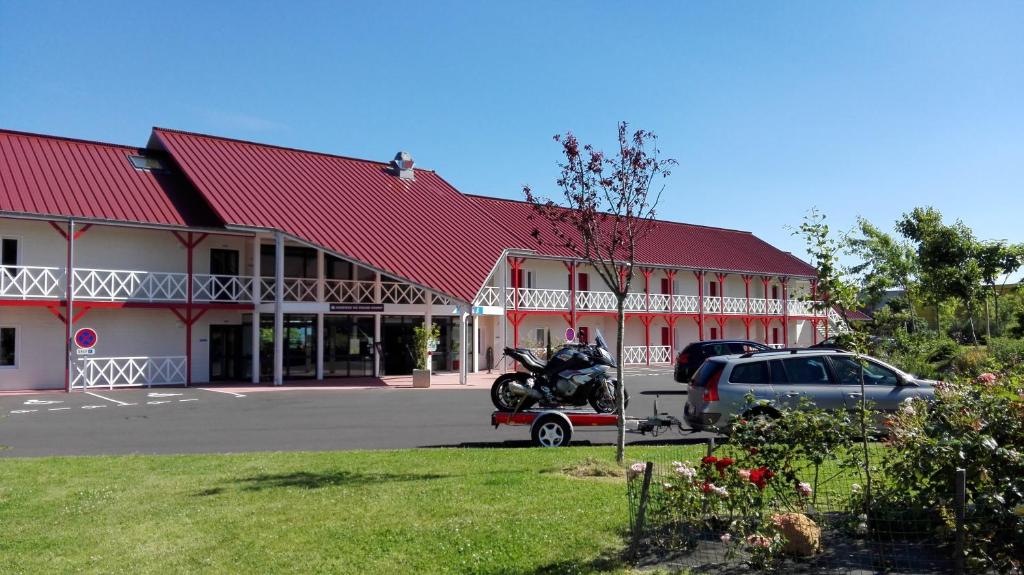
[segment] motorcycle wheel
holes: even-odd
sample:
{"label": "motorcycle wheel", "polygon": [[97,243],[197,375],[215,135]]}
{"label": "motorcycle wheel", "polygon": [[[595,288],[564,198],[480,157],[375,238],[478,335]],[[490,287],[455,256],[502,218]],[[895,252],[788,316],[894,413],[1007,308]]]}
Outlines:
{"label": "motorcycle wheel", "polygon": [[[615,386],[617,382],[609,382],[608,386],[611,393],[608,395],[601,393],[602,386],[595,386],[595,392],[589,397],[589,402],[593,409],[598,413],[617,413],[615,398]],[[629,396],[628,391],[623,389],[625,407],[628,407],[629,401]]]}
{"label": "motorcycle wheel", "polygon": [[518,409],[526,409],[534,404],[535,400],[531,398],[527,398],[520,404],[521,397],[511,392],[509,384],[515,382],[519,383],[523,385],[527,385],[528,375],[523,373],[510,373],[499,376],[495,381],[491,389],[491,395],[492,403],[498,411],[507,412],[512,412]]}

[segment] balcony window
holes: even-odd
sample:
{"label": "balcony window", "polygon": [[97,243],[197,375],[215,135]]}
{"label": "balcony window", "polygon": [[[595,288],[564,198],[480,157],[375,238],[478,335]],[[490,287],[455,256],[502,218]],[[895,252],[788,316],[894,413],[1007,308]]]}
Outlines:
{"label": "balcony window", "polygon": [[13,238],[3,238],[0,242],[0,265],[5,266],[14,266],[18,265],[18,240]]}
{"label": "balcony window", "polygon": [[0,368],[7,367],[11,368],[16,367],[16,329],[13,327],[0,327]]}

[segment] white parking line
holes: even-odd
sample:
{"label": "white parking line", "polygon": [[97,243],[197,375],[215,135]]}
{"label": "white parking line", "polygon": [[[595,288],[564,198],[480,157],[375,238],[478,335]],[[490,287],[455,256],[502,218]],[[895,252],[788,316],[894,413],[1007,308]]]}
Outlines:
{"label": "white parking line", "polygon": [[146,401],[147,405],[156,405],[168,403],[170,402],[167,400],[164,400],[160,401]]}
{"label": "white parking line", "polygon": [[214,389],[204,388],[195,388],[205,391],[220,393],[232,395],[236,397],[247,397],[243,394],[230,391]]}
{"label": "white parking line", "polygon": [[80,407],[83,409],[93,409],[102,408],[106,407],[106,405],[85,405]]}
{"label": "white parking line", "polygon": [[11,410],[10,413],[12,414],[16,414],[29,413],[35,412],[39,411],[36,409],[20,409],[18,410]]}
{"label": "white parking line", "polygon": [[56,411],[69,410],[72,408],[68,407],[60,407],[58,408],[48,408],[48,411]]}
{"label": "white parking line", "polygon": [[176,401],[182,402],[185,402],[198,401],[198,398],[189,398],[185,399],[180,399]]}
{"label": "white parking line", "polygon": [[112,402],[121,406],[132,405],[137,405],[134,403],[130,403],[124,402],[117,400],[92,392],[85,391],[85,393],[92,396],[108,401]]}

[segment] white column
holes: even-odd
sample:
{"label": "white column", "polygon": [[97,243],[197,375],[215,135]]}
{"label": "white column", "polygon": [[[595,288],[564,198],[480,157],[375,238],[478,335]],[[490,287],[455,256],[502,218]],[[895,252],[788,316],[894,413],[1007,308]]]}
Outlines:
{"label": "white column", "polygon": [[275,235],[275,287],[274,310],[274,359],[273,380],[275,386],[283,385],[284,334],[283,317],[284,273],[284,243],[282,234],[278,231]]}
{"label": "white column", "polygon": [[479,335],[479,323],[481,316],[474,316],[472,323],[472,332],[471,336],[474,351],[473,354],[472,371],[476,374],[479,370],[481,350],[479,343],[480,342]]}
{"label": "white column", "polygon": [[[433,297],[430,292],[424,292],[424,300],[426,308],[424,322],[424,326],[428,333],[429,334],[432,329],[432,315]],[[426,370],[432,370],[432,357],[427,348],[419,351],[422,354],[426,354]]]}
{"label": "white column", "polygon": [[467,378],[469,368],[468,363],[467,336],[467,320],[468,314],[463,311],[460,315],[461,326],[460,333],[460,368],[459,372],[460,380],[460,384],[464,385],[468,383]]}
{"label": "white column", "polygon": [[[503,350],[507,345],[507,329],[508,331],[507,308],[508,301],[507,297],[508,279],[509,272],[507,258],[502,264],[502,271],[500,287],[500,299],[502,307],[502,311],[500,323],[500,337],[497,345],[493,345],[493,352],[494,362],[497,363],[500,350]],[[499,368],[496,364],[492,366],[502,372],[504,368]]]}
{"label": "white column", "polygon": [[253,258],[252,273],[252,290],[253,316],[251,330],[251,382],[257,385],[260,381],[260,348],[261,344],[260,313],[262,281],[261,272],[261,251],[260,236],[256,234],[253,238],[252,247]]}
{"label": "white column", "polygon": [[[382,341],[381,324],[381,315],[379,312],[374,315],[374,364],[373,369],[374,377],[380,377],[381,373],[381,358],[378,352],[380,347],[378,344]],[[378,271],[374,274],[373,303],[381,303],[381,275]],[[353,279],[355,278],[355,274],[353,274]]]}
{"label": "white column", "polygon": [[317,250],[317,259],[316,263],[317,273],[316,298],[316,302],[323,302],[325,298],[325,255],[323,250]]}
{"label": "white column", "polygon": [[317,349],[316,372],[316,379],[322,381],[324,377],[324,313],[317,313]]}

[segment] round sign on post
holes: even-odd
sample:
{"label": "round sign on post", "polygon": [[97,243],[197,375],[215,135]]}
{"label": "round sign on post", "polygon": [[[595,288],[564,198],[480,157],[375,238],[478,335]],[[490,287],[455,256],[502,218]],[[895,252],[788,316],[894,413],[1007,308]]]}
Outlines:
{"label": "round sign on post", "polygon": [[565,333],[565,337],[566,341],[573,341],[575,338],[575,333],[574,328],[570,327],[566,329]]}
{"label": "round sign on post", "polygon": [[77,347],[81,349],[91,349],[96,345],[98,338],[96,331],[91,328],[81,328],[76,331],[73,338]]}

